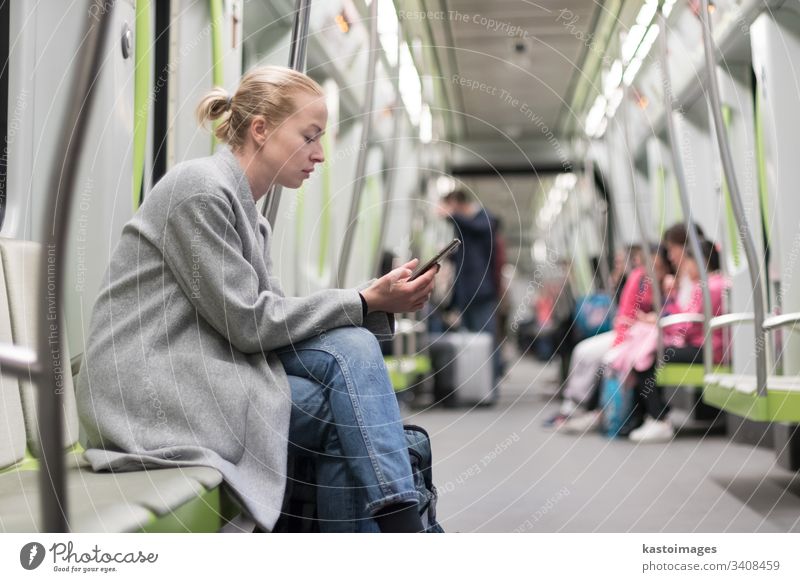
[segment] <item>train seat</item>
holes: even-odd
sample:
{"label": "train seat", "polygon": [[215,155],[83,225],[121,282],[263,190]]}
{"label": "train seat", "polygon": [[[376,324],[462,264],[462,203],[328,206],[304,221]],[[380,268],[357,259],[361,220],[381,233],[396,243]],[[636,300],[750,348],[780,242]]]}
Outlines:
{"label": "train seat", "polygon": [[[702,389],[705,383],[705,372],[703,363],[667,363],[657,367],[655,380],[658,386],[678,386],[698,389]],[[660,333],[667,327],[691,322],[700,323],[704,322],[703,314],[689,313],[680,313],[663,317],[658,322]],[[717,364],[714,367],[714,374],[728,374],[732,371],[729,366]]]}
{"label": "train seat", "polygon": [[[70,528],[75,532],[186,531],[217,532],[234,510],[221,493],[222,477],[218,471],[207,467],[170,468],[120,473],[94,473],[84,460],[78,439],[79,427],[69,357],[66,353],[50,355],[63,362],[65,467]],[[40,531],[42,526],[39,493],[40,466],[37,457],[41,449],[36,414],[36,395],[33,383],[4,376],[0,378],[0,428],[4,434],[0,441],[0,531],[13,532]],[[40,246],[30,242],[0,239],[0,341],[31,347],[35,346],[35,323],[38,267],[41,256]]]}
{"label": "train seat", "polygon": [[656,384],[660,386],[678,386],[702,389],[706,382],[707,377],[722,374],[730,374],[731,370],[729,366],[723,365],[717,366],[712,374],[708,375],[705,374],[703,364],[699,363],[694,364],[675,363],[671,364],[666,364],[658,368],[656,372]]}
{"label": "train seat", "polygon": [[702,398],[705,402],[725,411],[754,421],[800,423],[800,378],[789,376],[768,376],[766,395],[759,397],[755,375],[735,374],[713,374],[707,376]]}

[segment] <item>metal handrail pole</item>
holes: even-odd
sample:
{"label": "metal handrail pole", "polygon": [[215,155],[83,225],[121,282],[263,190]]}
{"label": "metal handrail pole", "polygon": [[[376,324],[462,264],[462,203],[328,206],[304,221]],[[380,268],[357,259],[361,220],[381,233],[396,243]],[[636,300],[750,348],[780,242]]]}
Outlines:
{"label": "metal handrail pole", "polygon": [[708,94],[721,160],[740,237],[748,263],[748,269],[753,289],[756,371],[757,388],[759,396],[765,396],[767,375],[766,354],[766,336],[763,328],[765,304],[761,276],[763,270],[746,216],[740,190],[736,176],[721,110],[721,100],[716,69],[715,54],[709,10],[709,0],[702,0],[700,17],[702,26],[705,59],[708,75]]}
{"label": "metal handrail pole", "polygon": [[57,142],[44,206],[47,210],[42,218],[43,254],[40,261],[37,288],[42,290],[37,319],[37,352],[41,372],[35,375],[38,392],[38,428],[41,440],[41,454],[40,489],[44,532],[67,532],[69,528],[66,494],[62,435],[63,427],[63,380],[57,379],[69,371],[69,363],[64,361],[64,349],[61,325],[65,252],[72,198],[77,180],[80,155],[86,139],[90,112],[98,76],[106,56],[103,50],[110,25],[114,0],[92,0],[87,11],[87,27],[75,61],[77,67],[62,127],[56,138]]}
{"label": "metal handrail pole", "polygon": [[[597,207],[601,215],[607,216],[608,209],[605,200],[601,205],[594,179],[594,162],[588,154],[584,162],[584,177],[587,181],[591,196],[595,206]],[[601,251],[598,257],[598,268],[603,281],[602,287],[605,291],[610,284],[610,273],[609,264],[603,255],[602,249],[607,247],[608,237],[604,236],[601,247]],[[608,288],[609,295],[613,295],[612,290]],[[602,224],[607,227],[607,218]],[[607,236],[607,231],[604,227],[603,231]]]}
{"label": "metal handrail pole", "polygon": [[662,79],[665,114],[665,122],[676,179],[691,249],[698,267],[701,283],[704,321],[703,326],[703,360],[705,373],[711,373],[713,359],[713,345],[707,323],[713,316],[713,308],[710,294],[708,273],[692,211],[683,163],[679,149],[676,130],[673,117],[674,103],[668,57],[668,38],[667,21],[663,13],[659,10],[659,23],[661,27],[659,59]]}
{"label": "metal handrail pole", "polygon": [[398,30],[397,55],[397,68],[394,86],[397,106],[394,112],[392,138],[390,142],[390,149],[387,158],[388,163],[384,193],[384,206],[381,218],[377,253],[373,271],[376,277],[380,276],[380,268],[382,260],[382,249],[385,241],[388,222],[389,206],[393,198],[396,182],[397,170],[396,166],[399,159],[400,142],[398,140],[403,113],[402,101],[400,92],[399,79],[400,45]]}
{"label": "metal handrail pole", "polygon": [[348,219],[345,225],[345,234],[339,258],[336,279],[332,282],[332,286],[336,287],[344,285],[348,268],[354,234],[358,220],[358,213],[365,182],[366,163],[368,154],[372,120],[376,68],[378,52],[378,1],[374,0],[370,5],[369,19],[370,21],[368,51],[368,65],[364,104],[365,111],[357,160],[353,191]]}
{"label": "metal handrail pole", "polygon": [[769,331],[788,326],[794,326],[800,322],[800,313],[795,312],[793,313],[786,313],[779,315],[766,318],[763,324],[764,331]]}
{"label": "metal handrail pole", "polygon": [[[306,72],[306,52],[308,41],[308,35],[311,0],[296,0],[295,15],[290,43],[289,67],[300,72]],[[273,185],[262,208],[262,214],[268,221],[270,226],[274,228],[282,194],[282,185]]]}
{"label": "metal handrail pole", "polygon": [[[630,147],[629,125],[627,109],[628,88],[623,83],[623,100],[619,107],[623,128],[623,136],[626,149],[631,153],[629,177],[631,189],[634,200],[635,217],[642,245],[642,253],[645,261],[647,273],[650,280],[652,301],[654,310],[661,311],[663,300],[659,281],[655,272],[654,258],[651,252],[647,229],[644,223],[644,218],[640,204],[640,197],[637,191],[635,179],[635,159]],[[664,354],[663,337],[660,329],[657,335],[657,353],[659,362]]]}
{"label": "metal handrail pole", "polygon": [[711,329],[720,329],[743,323],[754,321],[755,317],[754,313],[746,312],[742,312],[740,313],[730,313],[712,318],[708,324]]}

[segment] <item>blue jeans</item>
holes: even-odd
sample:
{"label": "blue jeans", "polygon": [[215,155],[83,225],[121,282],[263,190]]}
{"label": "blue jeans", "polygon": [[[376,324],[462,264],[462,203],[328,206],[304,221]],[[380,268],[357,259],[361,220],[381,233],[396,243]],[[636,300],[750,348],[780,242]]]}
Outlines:
{"label": "blue jeans", "polygon": [[277,351],[288,377],[293,401],[289,437],[290,455],[312,455],[316,457],[317,513],[322,532],[379,532],[373,515],[386,506],[404,503],[416,503],[418,498],[411,474],[411,468],[397,402],[376,337],[364,328],[344,327],[324,332],[315,337]]}

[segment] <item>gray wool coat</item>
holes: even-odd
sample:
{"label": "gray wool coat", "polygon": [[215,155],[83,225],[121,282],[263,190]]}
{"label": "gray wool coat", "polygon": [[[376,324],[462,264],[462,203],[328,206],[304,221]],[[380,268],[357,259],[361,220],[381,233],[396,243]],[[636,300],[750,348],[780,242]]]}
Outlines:
{"label": "gray wool coat", "polygon": [[324,290],[306,297],[285,297],[272,272],[269,223],[258,213],[245,175],[230,150],[225,147],[212,157],[181,163],[163,177],[125,228],[113,255],[93,311],[89,336],[76,387],[78,408],[85,435],[86,457],[95,470],[133,470],[149,467],[204,465],[218,469],[248,512],[264,529],[272,529],[279,515],[284,493],[291,397],[287,376],[273,350],[341,326],[363,325],[382,338],[392,336],[393,316],[373,312],[362,322],[362,304],[357,289]]}

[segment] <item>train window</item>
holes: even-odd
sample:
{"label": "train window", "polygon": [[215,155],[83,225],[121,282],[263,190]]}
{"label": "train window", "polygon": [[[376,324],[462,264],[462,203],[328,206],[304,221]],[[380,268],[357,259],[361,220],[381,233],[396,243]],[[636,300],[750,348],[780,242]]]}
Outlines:
{"label": "train window", "polygon": [[2,227],[5,215],[7,195],[8,155],[8,136],[9,82],[10,23],[10,2],[0,2],[0,38],[5,39],[0,45],[0,136],[2,147],[0,154],[0,227]]}

